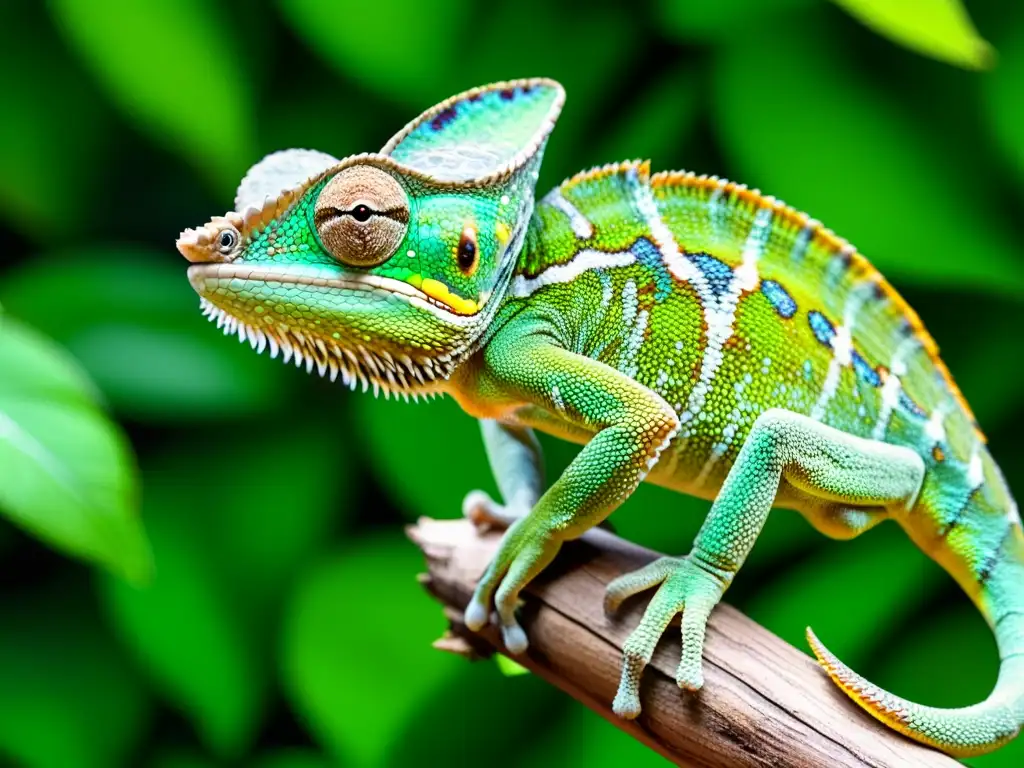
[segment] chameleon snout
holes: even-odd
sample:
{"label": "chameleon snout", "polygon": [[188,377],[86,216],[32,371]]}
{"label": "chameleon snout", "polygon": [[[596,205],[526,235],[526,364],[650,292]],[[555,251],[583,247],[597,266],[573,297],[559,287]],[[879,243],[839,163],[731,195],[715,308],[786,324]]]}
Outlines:
{"label": "chameleon snout", "polygon": [[230,212],[224,216],[215,217],[203,227],[185,229],[176,241],[176,247],[187,260],[193,263],[219,263],[230,262],[240,255],[242,248],[241,230],[244,225],[244,217],[236,212]]}
{"label": "chameleon snout", "polygon": [[176,242],[177,250],[191,263],[207,263],[219,261],[217,252],[210,248],[211,241],[204,228],[196,229],[189,228],[182,232]]}

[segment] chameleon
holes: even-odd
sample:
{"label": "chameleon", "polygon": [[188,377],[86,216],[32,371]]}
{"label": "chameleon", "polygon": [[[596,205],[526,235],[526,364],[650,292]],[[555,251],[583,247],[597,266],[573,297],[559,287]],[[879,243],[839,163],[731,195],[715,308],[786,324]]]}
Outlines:
{"label": "chameleon", "polygon": [[[902,734],[955,756],[983,754],[1015,738],[1024,722],[1024,532],[1017,507],[980,429],[919,317],[864,256],[817,221],[754,189],[713,176],[650,170],[649,160],[613,163],[578,173],[536,200],[535,191],[545,147],[565,102],[564,88],[549,78],[499,82],[457,94],[412,120],[377,152],[339,158],[309,149],[281,150],[257,162],[241,180],[232,211],[181,233],[177,245],[204,314],[253,348],[361,390],[397,397],[451,396],[478,424],[503,502],[475,490],[465,498],[465,515],[505,526],[498,551],[480,579],[463,617],[472,631],[496,621],[508,652],[525,653],[529,638],[516,617],[521,590],[554,559],[562,544],[603,523],[644,480],[712,503],[688,555],[661,558],[606,585],[605,608],[611,614],[627,597],[657,588],[640,621],[622,646],[621,680],[611,708],[624,719],[641,714],[641,675],[668,624],[681,613],[681,659],[675,679],[686,692],[703,688],[702,653],[707,621],[748,555],[772,508],[796,510],[825,536],[848,540],[888,519],[899,524],[913,542],[956,580],[983,615],[997,639],[1001,668],[992,694],[974,706],[944,710],[907,701],[871,683],[834,656],[808,628],[808,642],[826,674],[866,712]],[[583,446],[557,480],[545,488],[537,430]]]}

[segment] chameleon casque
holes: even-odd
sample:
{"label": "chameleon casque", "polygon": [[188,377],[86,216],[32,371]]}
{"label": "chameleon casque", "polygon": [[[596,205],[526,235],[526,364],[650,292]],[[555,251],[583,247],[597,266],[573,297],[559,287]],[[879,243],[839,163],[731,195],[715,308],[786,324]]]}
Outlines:
{"label": "chameleon casque", "polygon": [[[1024,534],[1016,505],[966,404],[916,314],[855,249],[811,218],[742,185],[685,172],[650,173],[647,161],[607,165],[572,176],[535,204],[534,191],[545,144],[565,101],[562,86],[546,78],[497,83],[454,96],[407,124],[380,152],[339,159],[308,149],[272,153],[252,168],[239,186],[234,211],[181,234],[178,244],[206,315],[253,347],[349,384],[405,397],[446,393],[477,419],[504,505],[476,490],[466,498],[466,514],[509,526],[465,613],[466,624],[479,630],[495,610],[509,652],[524,652],[528,641],[515,616],[518,594],[555,556],[561,546],[607,518],[643,480],[714,501],[689,555],[660,559],[609,584],[605,606],[612,611],[628,596],[657,587],[640,624],[624,644],[621,682],[612,709],[627,719],[640,714],[640,676],[667,624],[681,612],[682,656],[676,679],[683,690],[702,688],[701,654],[707,619],[744,561],[772,507],[796,509],[828,537],[851,538],[889,518],[956,579],[994,629],[1001,660],[998,682],[986,701],[957,710],[914,704],[876,687],[841,662],[808,630],[809,642],[826,672],[860,706],[895,730],[959,757],[987,752],[1015,737],[1024,721]],[[543,489],[536,429],[585,446],[559,479]]]}

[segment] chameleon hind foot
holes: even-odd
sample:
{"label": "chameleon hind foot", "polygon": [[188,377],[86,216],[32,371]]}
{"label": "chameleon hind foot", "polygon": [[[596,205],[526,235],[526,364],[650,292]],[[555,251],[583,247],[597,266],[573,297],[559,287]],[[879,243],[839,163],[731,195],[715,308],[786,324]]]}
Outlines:
{"label": "chameleon hind foot", "polygon": [[637,717],[641,710],[639,695],[642,672],[650,660],[663,633],[675,616],[681,612],[682,654],[676,677],[679,688],[695,691],[703,686],[702,661],[701,657],[708,617],[721,598],[726,586],[722,579],[696,564],[691,558],[662,557],[637,570],[618,577],[606,587],[605,612],[613,613],[625,599],[660,584],[639,624],[624,643],[621,681],[613,703],[613,712],[629,720]]}

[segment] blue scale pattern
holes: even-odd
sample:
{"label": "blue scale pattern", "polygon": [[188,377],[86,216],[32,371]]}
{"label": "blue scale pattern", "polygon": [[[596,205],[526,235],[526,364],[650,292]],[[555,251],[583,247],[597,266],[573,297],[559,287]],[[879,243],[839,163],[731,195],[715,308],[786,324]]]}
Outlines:
{"label": "blue scale pattern", "polygon": [[823,344],[830,347],[836,334],[835,328],[829,320],[821,313],[815,310],[811,310],[808,315],[809,324],[817,340]]}
{"label": "blue scale pattern", "polygon": [[852,352],[852,362],[856,372],[861,380],[873,387],[877,387],[881,386],[881,379],[876,369],[869,365],[867,362],[857,351]]}
{"label": "blue scale pattern", "polygon": [[776,312],[782,317],[786,319],[792,318],[797,309],[797,305],[795,301],[791,296],[778,282],[769,279],[761,281],[761,290],[772,305]]}
{"label": "blue scale pattern", "polygon": [[671,295],[673,284],[673,278],[666,265],[660,251],[654,243],[647,238],[639,237],[632,247],[631,250],[638,262],[650,271],[655,283],[655,301],[660,302],[665,300]]}
{"label": "blue scale pattern", "polygon": [[687,253],[686,256],[704,275],[714,296],[719,299],[728,292],[733,273],[729,265],[706,253]]}

